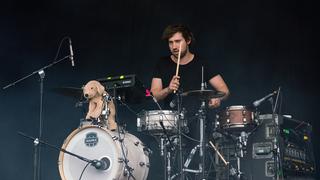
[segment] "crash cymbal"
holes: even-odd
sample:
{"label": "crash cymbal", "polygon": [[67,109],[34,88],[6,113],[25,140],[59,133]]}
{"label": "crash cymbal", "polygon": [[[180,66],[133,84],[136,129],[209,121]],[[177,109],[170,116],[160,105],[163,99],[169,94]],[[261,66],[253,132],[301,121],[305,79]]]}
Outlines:
{"label": "crash cymbal", "polygon": [[53,88],[53,92],[57,93],[61,95],[74,98],[79,99],[81,99],[83,96],[83,92],[82,88],[70,87],[60,87],[56,88]]}
{"label": "crash cymbal", "polygon": [[219,91],[209,90],[190,90],[192,91],[188,91],[181,94],[181,96],[185,96],[196,97],[203,100],[203,99],[207,99],[223,97],[226,94],[224,93]]}

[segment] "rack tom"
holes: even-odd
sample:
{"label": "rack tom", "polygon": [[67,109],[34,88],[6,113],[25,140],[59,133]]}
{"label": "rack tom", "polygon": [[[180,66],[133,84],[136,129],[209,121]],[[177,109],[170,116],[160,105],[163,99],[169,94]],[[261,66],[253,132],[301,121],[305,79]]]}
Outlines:
{"label": "rack tom", "polygon": [[243,131],[247,132],[252,130],[256,125],[255,118],[255,113],[251,110],[245,106],[239,105],[234,105],[236,106],[231,106],[227,107],[216,115],[216,127],[225,130],[233,132],[234,131],[236,132]]}

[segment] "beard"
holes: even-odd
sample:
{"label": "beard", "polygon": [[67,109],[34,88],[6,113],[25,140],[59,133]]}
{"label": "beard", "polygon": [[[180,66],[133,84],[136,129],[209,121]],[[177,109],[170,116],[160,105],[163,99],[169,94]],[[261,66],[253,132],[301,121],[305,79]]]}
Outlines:
{"label": "beard", "polygon": [[[187,53],[187,49],[183,51],[182,52],[181,50],[180,59],[184,57]],[[172,54],[177,60],[179,55],[179,50],[178,52],[173,51]]]}

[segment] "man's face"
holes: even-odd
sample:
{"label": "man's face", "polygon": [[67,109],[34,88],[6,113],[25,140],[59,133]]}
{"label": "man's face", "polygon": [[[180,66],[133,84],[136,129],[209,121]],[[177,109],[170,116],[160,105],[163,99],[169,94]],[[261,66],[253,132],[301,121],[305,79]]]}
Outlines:
{"label": "man's face", "polygon": [[182,33],[178,32],[172,36],[172,37],[168,39],[169,48],[172,55],[176,57],[174,58],[178,58],[180,44],[181,42],[181,54],[180,58],[184,57],[187,53],[189,49],[188,48],[189,45],[191,41],[190,40],[187,42],[182,35]]}

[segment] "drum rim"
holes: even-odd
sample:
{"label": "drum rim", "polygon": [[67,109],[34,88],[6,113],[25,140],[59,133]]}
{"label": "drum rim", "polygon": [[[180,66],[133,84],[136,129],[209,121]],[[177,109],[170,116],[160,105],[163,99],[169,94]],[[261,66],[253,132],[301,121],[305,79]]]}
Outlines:
{"label": "drum rim", "polygon": [[226,109],[231,110],[237,110],[244,109],[248,109],[247,106],[243,105],[234,105],[226,107]]}
{"label": "drum rim", "polygon": [[171,110],[147,110],[149,111],[144,111],[143,114],[146,114],[159,113],[157,114],[162,113],[167,114],[165,113],[170,114],[177,114],[177,111]]}
{"label": "drum rim", "polygon": [[252,123],[231,123],[223,125],[221,126],[224,127],[234,127],[239,125],[243,125],[243,127],[253,125],[255,125],[255,123],[250,122]]}
{"label": "drum rim", "polygon": [[[106,133],[111,132],[113,132],[109,130],[104,127],[103,127],[96,125],[85,125],[83,126],[73,130],[65,139],[61,148],[63,148],[65,149],[68,145],[73,137],[81,131],[82,131],[89,128],[97,128],[97,129],[105,131]],[[65,175],[63,165],[64,155],[65,153],[61,151],[60,150],[58,161],[59,171],[61,179],[62,180],[68,180]],[[143,158],[143,162],[145,162],[146,163],[144,171],[143,170],[144,174],[142,174],[144,179],[148,179],[147,178],[149,174],[149,168],[148,166],[150,162],[150,158],[149,155],[145,154],[144,154]],[[131,137],[128,139],[138,141],[139,146],[144,146],[143,142],[138,137],[133,134],[127,132],[126,131],[125,136]],[[116,177],[120,177],[120,175],[122,172],[123,171],[119,171],[117,172],[116,173]],[[119,146],[115,146],[116,149],[117,147],[117,151],[119,152],[121,151],[121,147]],[[140,149],[144,152],[144,148]],[[110,136],[112,135],[110,134],[109,134]],[[118,143],[120,142],[115,142]]]}
{"label": "drum rim", "polygon": [[[65,139],[61,148],[63,149],[67,148],[66,147],[70,142],[73,137],[81,131],[82,131],[88,128],[96,128],[101,129],[107,132],[106,130],[109,130],[103,127],[95,125],[83,125],[83,126],[76,129],[71,132]],[[59,172],[62,180],[67,180],[67,179],[64,172],[63,164],[64,156],[65,152],[60,151],[58,159],[58,162]]]}

